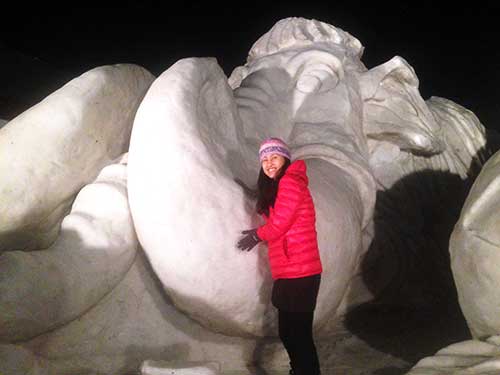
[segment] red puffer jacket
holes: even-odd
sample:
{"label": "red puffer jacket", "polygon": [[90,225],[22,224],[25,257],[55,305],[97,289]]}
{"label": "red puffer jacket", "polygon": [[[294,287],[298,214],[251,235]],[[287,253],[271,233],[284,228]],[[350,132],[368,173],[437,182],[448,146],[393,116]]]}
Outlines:
{"label": "red puffer jacket", "polygon": [[274,208],[270,207],[269,216],[265,225],[258,228],[257,233],[260,239],[268,242],[268,253],[271,271],[273,279],[290,278],[296,278],[314,275],[323,272],[318,248],[315,224],[316,218],[314,204],[308,186],[308,178],[306,172],[306,163],[302,160],[297,160],[290,165],[284,175],[280,180]]}

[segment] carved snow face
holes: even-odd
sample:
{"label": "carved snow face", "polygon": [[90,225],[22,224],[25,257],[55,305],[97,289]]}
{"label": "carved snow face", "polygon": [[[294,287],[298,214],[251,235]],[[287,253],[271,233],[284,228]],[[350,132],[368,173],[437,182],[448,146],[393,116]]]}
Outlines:
{"label": "carved snow face", "polygon": [[[189,59],[178,62],[155,81],[137,114],[130,146],[129,193],[131,208],[140,241],[164,287],[178,308],[211,329],[233,335],[259,335],[272,333],[276,324],[276,314],[270,303],[271,283],[264,244],[256,251],[243,256],[234,248],[241,230],[255,227],[261,224],[254,210],[255,202],[233,181],[242,175],[255,184],[259,164],[255,163],[258,144],[267,137],[274,136],[284,139],[291,148],[294,157],[306,159],[313,197],[316,203],[318,239],[324,268],[328,270],[323,276],[315,322],[320,326],[358,300],[347,296],[346,291],[369,240],[369,234],[362,240],[364,231],[372,219],[376,188],[369,164],[369,154],[363,126],[364,113],[362,93],[367,93],[366,87],[378,89],[382,75],[375,75],[382,70],[364,71],[361,63],[352,56],[344,56],[341,48],[309,45],[298,49],[287,49],[255,59],[241,70],[239,87],[232,93],[219,66],[212,59]],[[431,137],[432,125],[427,132],[419,131],[421,117],[415,116],[413,135]],[[416,101],[419,97],[401,95],[404,100],[416,102],[425,110],[425,103]],[[176,165],[165,174],[164,165]],[[428,142],[415,142],[416,149]]]}
{"label": "carved snow face", "polygon": [[[234,94],[235,99],[243,125],[245,135],[251,139],[261,139],[274,134],[287,140],[296,125],[302,122],[315,123],[342,123],[346,116],[346,112],[350,111],[349,99],[343,84],[336,88],[344,75],[341,60],[330,52],[309,48],[310,49],[284,51],[274,55],[262,57],[245,67],[245,74],[239,86],[235,89]],[[314,110],[304,102],[314,102]],[[336,103],[335,107],[330,103]]]}
{"label": "carved snow face", "polygon": [[[342,60],[332,52],[310,46],[296,50],[286,50],[260,58],[247,66],[247,73],[233,94],[222,71],[213,59],[188,59],[178,62],[155,81],[137,113],[131,141],[129,163],[129,194],[131,208],[140,242],[163,286],[178,308],[210,329],[230,335],[267,335],[276,333],[277,314],[270,302],[272,282],[269,270],[266,245],[262,244],[253,252],[241,254],[235,246],[242,230],[259,226],[262,222],[255,212],[255,203],[234,180],[240,176],[251,176],[249,184],[254,185],[257,179],[259,164],[256,157],[259,143],[270,136],[291,140],[300,157],[306,159],[311,190],[317,209],[317,232],[324,270],[316,316],[317,327],[336,321],[335,317],[352,303],[350,299],[341,305],[363,250],[362,232],[369,219],[374,200],[375,188],[366,166],[365,154],[360,150],[364,141],[361,130],[360,95],[355,96],[357,104],[352,104],[349,86],[352,78],[344,80]],[[165,165],[173,165],[165,174]]]}

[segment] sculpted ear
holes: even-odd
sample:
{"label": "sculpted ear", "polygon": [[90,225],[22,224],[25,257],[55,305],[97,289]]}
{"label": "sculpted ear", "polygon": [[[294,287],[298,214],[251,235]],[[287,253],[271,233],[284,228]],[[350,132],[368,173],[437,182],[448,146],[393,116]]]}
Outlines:
{"label": "sculpted ear", "polygon": [[368,138],[392,143],[397,145],[400,149],[417,154],[423,154],[430,155],[440,153],[444,148],[440,138],[440,128],[418,90],[418,79],[413,69],[403,58],[397,56],[387,62],[361,74],[360,79],[360,87],[363,103],[364,131]]}

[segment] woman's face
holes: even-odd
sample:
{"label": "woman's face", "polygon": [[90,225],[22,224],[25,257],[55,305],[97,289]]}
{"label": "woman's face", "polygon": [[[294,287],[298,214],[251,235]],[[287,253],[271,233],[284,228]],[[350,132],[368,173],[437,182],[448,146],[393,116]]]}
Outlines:
{"label": "woman's face", "polygon": [[285,163],[285,158],[282,156],[278,154],[271,154],[264,157],[261,162],[261,165],[265,174],[270,178],[274,179],[278,174],[280,170],[283,166]]}

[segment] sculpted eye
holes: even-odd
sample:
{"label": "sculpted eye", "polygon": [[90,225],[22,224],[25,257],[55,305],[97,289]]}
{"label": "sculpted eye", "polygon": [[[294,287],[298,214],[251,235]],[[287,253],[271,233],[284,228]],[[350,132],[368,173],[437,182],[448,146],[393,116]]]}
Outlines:
{"label": "sculpted eye", "polygon": [[335,71],[331,67],[326,64],[320,63],[322,64],[314,64],[314,66],[309,67],[303,72],[296,85],[297,90],[304,93],[325,92],[331,90],[337,86],[338,82],[338,77]]}
{"label": "sculpted eye", "polygon": [[342,61],[337,57],[328,52],[321,50],[313,50],[315,51],[299,52],[292,56],[288,62],[288,71],[298,78],[295,87],[296,90],[302,93],[308,94],[317,92],[321,93],[331,90],[336,87],[339,81],[343,79],[344,74]]}

